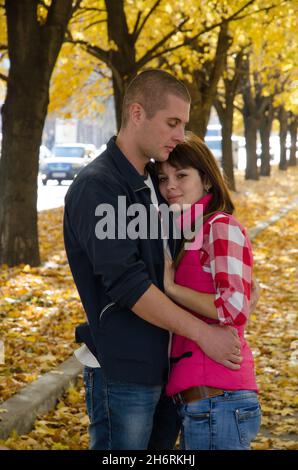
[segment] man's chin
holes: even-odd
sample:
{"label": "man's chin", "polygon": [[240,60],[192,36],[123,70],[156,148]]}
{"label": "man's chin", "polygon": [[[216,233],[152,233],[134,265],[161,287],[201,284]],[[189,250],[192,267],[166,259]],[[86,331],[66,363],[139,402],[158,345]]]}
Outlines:
{"label": "man's chin", "polygon": [[155,156],[154,159],[155,161],[163,163],[161,162],[163,162],[167,161],[169,157],[170,152],[168,151],[166,151],[161,154]]}

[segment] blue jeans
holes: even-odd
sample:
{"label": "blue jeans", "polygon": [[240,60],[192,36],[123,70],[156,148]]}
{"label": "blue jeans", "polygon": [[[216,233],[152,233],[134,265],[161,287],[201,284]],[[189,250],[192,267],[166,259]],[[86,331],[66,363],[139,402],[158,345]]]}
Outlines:
{"label": "blue jeans", "polygon": [[255,438],[260,428],[261,416],[261,411],[256,391],[242,390],[240,391],[226,392],[222,395],[207,399],[199,400],[186,404],[180,404],[178,410],[182,420],[182,427],[180,445],[181,450],[249,450],[251,441]]}
{"label": "blue jeans", "polygon": [[86,395],[86,402],[87,410],[90,421],[89,431],[90,439],[90,450],[147,450],[170,449],[174,447],[180,426],[180,419],[171,399],[163,395],[161,386],[150,386],[138,384],[110,382],[106,380],[101,368],[84,367],[84,380]]}

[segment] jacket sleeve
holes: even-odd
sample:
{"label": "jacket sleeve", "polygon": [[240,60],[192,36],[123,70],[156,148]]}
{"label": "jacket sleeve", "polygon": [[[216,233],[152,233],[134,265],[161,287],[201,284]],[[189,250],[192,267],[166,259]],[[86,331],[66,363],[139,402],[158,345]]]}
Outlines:
{"label": "jacket sleeve", "polygon": [[249,306],[252,277],[252,253],[249,239],[246,234],[236,222],[235,220],[228,217],[223,217],[211,223],[209,238],[209,249],[211,272],[215,284],[216,294],[214,303],[217,309],[219,321],[223,324],[236,325],[241,325],[246,322],[249,314]]}
{"label": "jacket sleeve", "polygon": [[[125,234],[129,219],[125,213],[118,210],[118,196],[126,197],[123,189],[117,182],[110,184],[92,179],[78,184],[76,190],[70,197],[66,208],[68,220],[72,231],[81,248],[85,251],[92,266],[94,274],[101,277],[106,292],[113,302],[131,309],[152,283],[145,265],[141,258],[137,240],[132,240],[126,237],[118,238],[118,229]],[[108,233],[108,237],[102,238],[104,233]],[[127,206],[130,201],[126,200]]]}

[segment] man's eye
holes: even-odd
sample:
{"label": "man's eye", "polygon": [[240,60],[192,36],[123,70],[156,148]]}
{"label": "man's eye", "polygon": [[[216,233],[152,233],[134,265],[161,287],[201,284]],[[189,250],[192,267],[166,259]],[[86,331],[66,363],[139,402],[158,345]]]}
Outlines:
{"label": "man's eye", "polygon": [[168,122],[169,127],[174,128],[176,127],[177,123],[175,122]]}

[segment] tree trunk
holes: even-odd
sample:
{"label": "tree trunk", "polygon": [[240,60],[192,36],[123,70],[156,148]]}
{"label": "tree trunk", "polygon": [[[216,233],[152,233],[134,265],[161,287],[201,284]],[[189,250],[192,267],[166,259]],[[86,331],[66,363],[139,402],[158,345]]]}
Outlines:
{"label": "tree trunk", "polygon": [[194,71],[193,76],[193,83],[186,83],[191,96],[191,103],[190,116],[188,125],[188,129],[193,132],[201,138],[204,139],[206,133],[211,111],[213,100],[205,93],[200,89],[200,85],[201,81],[206,81],[202,78],[203,72],[201,71]]}
{"label": "tree trunk", "polygon": [[264,113],[262,113],[260,121],[260,128],[259,126],[260,134],[262,151],[261,156],[261,167],[260,172],[261,176],[270,176],[271,169],[270,162],[270,137],[272,125],[273,117],[273,107],[271,102]]}
{"label": "tree trunk", "polygon": [[291,141],[290,151],[289,166],[296,166],[297,164],[297,160],[296,156],[297,150],[297,138],[298,118],[294,116],[291,121],[290,126],[289,124],[289,129]]}
{"label": "tree trunk", "polygon": [[280,129],[279,133],[280,141],[280,158],[279,169],[285,171],[287,168],[287,159],[286,144],[287,128],[288,130],[287,123],[287,113],[283,106],[281,106],[279,110],[279,117]]}
{"label": "tree trunk", "polygon": [[123,80],[119,81],[115,75],[115,73],[112,73],[113,92],[114,98],[115,107],[115,111],[117,130],[119,130],[121,126],[122,114],[122,109],[124,94],[124,86]]}
{"label": "tree trunk", "polygon": [[[214,102],[220,121],[222,128],[222,166],[226,179],[228,186],[232,191],[236,191],[234,172],[233,152],[232,143],[233,121],[233,105],[234,95],[228,97],[226,92],[226,98],[225,107],[217,100]],[[227,87],[226,90],[227,93]]]}
{"label": "tree trunk", "polygon": [[[224,85],[224,101],[221,101],[219,96],[214,102],[222,127],[222,155],[223,159],[222,164],[227,180],[228,185],[231,190],[236,191],[236,186],[234,174],[233,142],[232,139],[233,128],[234,100],[239,88],[240,79],[244,71],[243,68],[244,53],[245,47],[240,49],[234,58],[234,71],[232,75],[227,73],[225,78],[223,79]],[[226,59],[225,68],[228,69],[227,58]]]}
{"label": "tree trunk", "polygon": [[222,167],[227,179],[228,185],[231,190],[236,191],[234,172],[233,150],[232,143],[233,114],[233,106],[231,107],[229,106],[224,114],[224,118],[222,122]]}
{"label": "tree trunk", "polygon": [[243,112],[246,146],[246,162],[245,179],[249,179],[258,180],[259,178],[257,163],[257,152],[256,154],[257,145],[258,112],[253,94],[251,81],[249,60],[248,56],[243,62],[243,72],[244,72],[242,80],[243,86],[242,85],[243,107]]}
{"label": "tree trunk", "polygon": [[134,39],[130,33],[128,28],[124,4],[124,0],[105,0],[107,12],[108,32],[109,40],[113,41],[117,46],[117,49],[110,52],[109,59],[112,72],[112,78],[115,106],[116,121],[118,130],[119,130],[121,125],[122,107],[126,86],[137,72],[135,44]]}
{"label": "tree trunk", "polygon": [[[0,222],[1,244],[0,258],[1,262],[12,266],[21,263],[28,263],[35,266],[40,264],[38,242],[37,217],[37,182],[39,155],[39,146],[41,141],[43,126],[46,114],[47,105],[46,96],[40,95],[40,100],[32,99],[32,95],[28,93],[22,93],[18,86],[18,81],[14,71],[10,71],[7,95],[2,111],[3,123],[3,135],[2,154],[0,166]],[[26,78],[22,76],[24,83]]]}
{"label": "tree trunk", "polygon": [[217,40],[217,46],[215,55],[212,61],[203,65],[202,69],[198,70],[193,73],[193,82],[188,87],[190,91],[192,102],[189,125],[189,129],[191,130],[202,138],[204,138],[206,133],[212,106],[217,93],[217,86],[225,67],[227,53],[231,44],[231,39],[229,35],[228,26],[229,26],[227,22],[223,22],[221,25],[219,34]]}
{"label": "tree trunk", "polygon": [[259,180],[259,177],[257,163],[257,156],[256,152],[257,142],[257,120],[254,115],[249,115],[244,112],[244,125],[245,129],[246,149],[246,158],[247,158],[245,174],[245,179]]}
{"label": "tree trunk", "polygon": [[43,26],[37,21],[37,9],[35,0],[6,0],[5,6],[6,10],[8,31],[8,45],[10,64],[6,99],[2,109],[3,123],[3,131],[2,154],[0,161],[0,262],[11,266],[23,263],[35,266],[40,263],[38,243],[37,216],[37,179],[39,160],[39,149],[49,98],[49,84],[52,71],[63,42],[65,30],[72,11],[72,0],[55,0],[49,8],[47,18]]}

